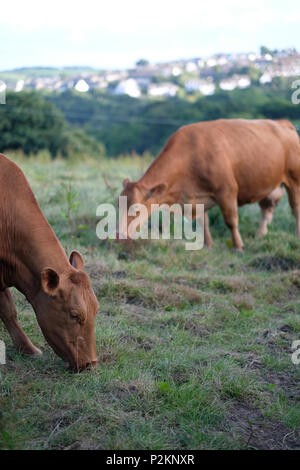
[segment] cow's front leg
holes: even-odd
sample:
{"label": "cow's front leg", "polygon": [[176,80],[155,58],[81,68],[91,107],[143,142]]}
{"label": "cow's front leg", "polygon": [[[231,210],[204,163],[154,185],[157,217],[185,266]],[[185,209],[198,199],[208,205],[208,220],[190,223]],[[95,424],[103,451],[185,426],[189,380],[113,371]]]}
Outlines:
{"label": "cow's front leg", "polygon": [[4,323],[12,339],[14,345],[17,350],[25,354],[34,355],[38,355],[42,354],[40,350],[34,346],[30,340],[27,336],[23,331],[17,319],[17,312],[15,308],[10,290],[6,288],[6,290],[0,292],[0,317]]}
{"label": "cow's front leg", "polygon": [[244,245],[241,237],[239,232],[238,223],[238,215],[237,194],[234,198],[232,195],[224,194],[219,200],[220,209],[221,209],[225,222],[229,228],[231,232],[233,249],[239,251],[243,251]]}

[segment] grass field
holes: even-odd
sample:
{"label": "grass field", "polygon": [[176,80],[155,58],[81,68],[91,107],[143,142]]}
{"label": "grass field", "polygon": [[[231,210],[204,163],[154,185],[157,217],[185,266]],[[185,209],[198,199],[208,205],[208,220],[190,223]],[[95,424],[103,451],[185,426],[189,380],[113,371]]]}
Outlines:
{"label": "grass field", "polygon": [[75,374],[54,354],[43,338],[31,307],[17,291],[13,292],[23,329],[44,353],[39,359],[26,358],[16,353],[4,326],[0,324],[0,338],[6,342],[8,359],[6,366],[0,366],[0,448],[8,449],[300,449],[300,367],[291,362],[291,345],[294,340],[300,340],[300,241],[294,236],[295,224],[285,196],[277,209],[269,234],[263,239],[254,239],[260,217],[257,205],[247,206],[240,211],[241,232],[247,247],[243,255],[230,251],[229,234],[217,209],[213,209],[211,217],[214,246],[213,250],[185,251],[183,241],[137,241],[131,247],[98,240],[95,233],[97,204],[115,200],[124,177],[137,178],[145,169],[150,159],[130,158],[98,162],[67,163],[60,160],[51,163],[41,158],[17,160],[28,178],[44,212],[66,250],[79,249],[84,257],[100,306],[96,321],[96,337],[99,365],[96,370]]}

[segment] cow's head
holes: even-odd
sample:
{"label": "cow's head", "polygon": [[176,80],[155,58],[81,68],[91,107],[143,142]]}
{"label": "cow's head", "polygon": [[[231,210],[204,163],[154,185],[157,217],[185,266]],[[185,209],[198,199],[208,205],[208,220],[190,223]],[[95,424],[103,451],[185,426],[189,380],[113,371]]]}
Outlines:
{"label": "cow's head", "polygon": [[[128,178],[123,181],[123,190],[119,196],[127,196],[127,210],[128,211],[130,207],[136,204],[141,204],[146,207],[147,211],[145,214],[151,215],[152,205],[155,204],[169,203],[168,199],[167,184],[163,183],[156,184],[150,188],[146,187],[144,184],[137,182],[130,182]],[[127,214],[127,222],[125,217],[122,217],[120,227],[121,225],[121,233],[126,234],[130,237],[130,233],[128,233],[128,227],[135,217],[136,216],[131,216]],[[147,217],[145,215],[145,220],[142,220],[142,217],[139,217],[140,221],[141,221],[140,226],[146,221]]]}
{"label": "cow's head", "polygon": [[83,270],[84,264],[80,252],[72,251],[70,258],[70,264],[64,272],[60,274],[50,267],[46,267],[41,274],[41,287],[34,301],[34,305],[38,322],[47,341],[57,355],[70,364],[72,369],[81,370],[89,366],[95,366],[97,362],[94,329],[94,318],[98,309],[98,302],[92,289],[88,275]]}

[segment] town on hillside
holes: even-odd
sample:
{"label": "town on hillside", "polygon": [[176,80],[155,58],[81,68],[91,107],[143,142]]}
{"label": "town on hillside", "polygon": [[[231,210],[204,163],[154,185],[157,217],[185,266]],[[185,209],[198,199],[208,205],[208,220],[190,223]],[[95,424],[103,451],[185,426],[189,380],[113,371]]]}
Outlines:
{"label": "town on hillside", "polygon": [[17,69],[13,71],[0,73],[0,79],[4,81],[8,90],[12,90],[18,92],[26,89],[33,90],[44,90],[62,92],[72,88],[83,93],[95,89],[102,90],[115,95],[128,95],[134,98],[148,97],[152,98],[181,96],[185,94],[198,93],[205,95],[213,95],[217,89],[232,91],[237,88],[243,89],[248,88],[251,84],[262,85],[270,83],[277,77],[295,77],[300,76],[300,54],[296,49],[272,50],[262,46],[259,53],[252,52],[246,53],[222,53],[204,57],[173,61],[165,63],[151,64],[146,60],[142,59],[137,62],[134,68],[126,70],[98,70],[91,68],[78,67],[58,69],[52,68]]}

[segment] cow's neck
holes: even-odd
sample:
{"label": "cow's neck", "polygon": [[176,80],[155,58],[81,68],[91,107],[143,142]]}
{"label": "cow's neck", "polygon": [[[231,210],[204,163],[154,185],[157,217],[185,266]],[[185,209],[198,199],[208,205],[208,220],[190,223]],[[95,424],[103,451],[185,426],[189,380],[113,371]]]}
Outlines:
{"label": "cow's neck", "polygon": [[167,150],[163,150],[153,162],[145,173],[139,181],[139,182],[148,189],[150,189],[157,183],[166,181],[170,184],[175,180],[178,174],[178,170],[177,165],[172,164],[172,159],[176,157],[171,155],[169,149]]}
{"label": "cow's neck", "polygon": [[11,270],[12,278],[9,283],[16,287],[32,302],[40,288],[41,272],[46,267],[50,267],[60,274],[69,268],[69,263],[65,253],[55,234],[42,213],[39,207],[35,201],[23,205],[23,210],[18,210],[18,219],[16,217],[13,237],[14,247],[11,247],[13,252],[12,261],[13,269]]}

